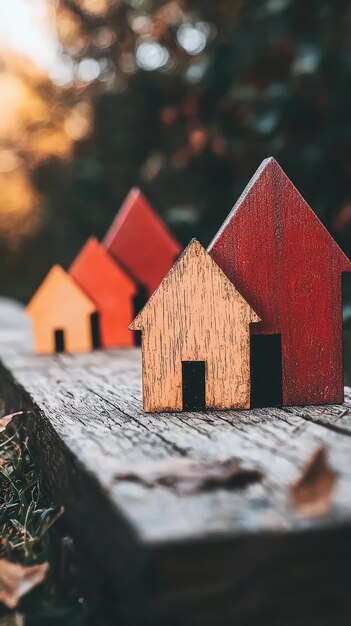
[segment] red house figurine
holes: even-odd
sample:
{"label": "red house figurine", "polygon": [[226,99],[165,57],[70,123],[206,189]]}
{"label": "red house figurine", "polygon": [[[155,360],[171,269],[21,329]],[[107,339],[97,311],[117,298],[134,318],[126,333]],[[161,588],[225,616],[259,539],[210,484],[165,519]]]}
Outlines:
{"label": "red house figurine", "polygon": [[172,236],[163,222],[154,211],[139,189],[132,189],[122,206],[104,240],[104,246],[114,259],[124,267],[138,283],[146,289],[146,297],[150,296],[173,265],[181,250],[180,246]]}
{"label": "red house figurine", "polygon": [[351,263],[274,159],[270,158],[262,163],[209,247],[210,254],[262,320],[251,327],[251,406],[328,404],[343,402],[342,315],[342,273],[351,271]]}
{"label": "red house figurine", "polygon": [[82,290],[94,303],[99,314],[99,332],[101,347],[128,347],[134,345],[133,336],[128,327],[134,316],[134,297],[136,293],[136,286],[132,279],[119,267],[101,244],[94,238],[90,238],[71,266],[69,273],[76,283]]}

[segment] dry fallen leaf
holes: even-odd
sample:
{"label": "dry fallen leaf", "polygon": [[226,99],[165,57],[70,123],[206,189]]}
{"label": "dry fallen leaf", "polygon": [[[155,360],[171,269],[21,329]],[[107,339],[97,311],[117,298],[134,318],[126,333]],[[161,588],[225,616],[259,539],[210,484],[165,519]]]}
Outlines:
{"label": "dry fallen leaf", "polygon": [[4,416],[5,417],[0,418],[0,434],[5,431],[7,427],[11,424],[12,420],[16,417],[23,415],[23,411],[19,412],[18,412]]}
{"label": "dry fallen leaf", "polygon": [[307,517],[315,517],[323,515],[327,513],[331,506],[331,501],[337,478],[336,474],[328,462],[326,449],[322,447],[316,450],[308,460],[296,482],[290,487],[291,493],[295,506],[299,512]]}
{"label": "dry fallen leaf", "polygon": [[13,563],[0,558],[0,600],[7,608],[12,609],[16,608],[21,598],[35,587],[43,582],[47,575],[49,568],[49,564],[45,563],[28,567]]}
{"label": "dry fallen leaf", "polygon": [[163,485],[182,493],[189,494],[220,488],[231,489],[239,489],[261,480],[263,476],[261,472],[254,468],[243,468],[238,461],[234,460],[205,462],[199,462],[178,458],[158,462],[141,464],[133,469],[122,470],[115,474],[115,479],[139,482],[148,487],[153,487],[157,485]]}

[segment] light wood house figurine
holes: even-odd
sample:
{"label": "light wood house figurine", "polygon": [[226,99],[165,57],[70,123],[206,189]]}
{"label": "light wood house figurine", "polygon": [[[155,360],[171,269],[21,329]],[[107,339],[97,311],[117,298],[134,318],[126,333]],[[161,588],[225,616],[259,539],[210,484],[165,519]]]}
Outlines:
{"label": "light wood house figurine", "polygon": [[186,410],[225,409],[250,408],[250,324],[261,320],[197,240],[193,240],[182,254],[129,328],[142,331],[143,386],[144,408],[147,412],[169,412]]}

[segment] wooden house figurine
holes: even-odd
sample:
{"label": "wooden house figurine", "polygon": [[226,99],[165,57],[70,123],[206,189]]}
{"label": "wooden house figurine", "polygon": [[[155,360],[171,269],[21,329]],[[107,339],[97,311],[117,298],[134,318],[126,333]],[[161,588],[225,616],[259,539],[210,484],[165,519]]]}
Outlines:
{"label": "wooden house figurine", "polygon": [[76,283],[95,305],[98,312],[99,330],[101,347],[128,347],[133,345],[133,336],[128,327],[134,316],[134,298],[136,294],[136,286],[132,279],[116,263],[101,244],[94,238],[90,238],[69,269],[69,273]]}
{"label": "wooden house figurine", "polygon": [[95,304],[90,300],[69,275],[60,265],[54,265],[27,306],[26,312],[32,320],[34,337],[34,350],[40,354],[48,354],[56,352],[81,352],[90,351],[93,346],[93,331],[96,312]]}
{"label": "wooden house figurine", "polygon": [[184,252],[131,325],[130,330],[142,330],[143,390],[145,412],[150,412],[215,409],[249,408],[250,404],[250,324],[259,321],[258,316],[197,240],[193,240]]}
{"label": "wooden house figurine", "polygon": [[171,234],[164,223],[155,212],[140,190],[135,188],[131,190],[116,217],[103,242],[106,249],[111,255],[139,284],[141,291],[145,293],[143,304],[158,286],[164,277],[173,265],[181,250],[180,246]]}
{"label": "wooden house figurine", "polygon": [[342,273],[351,271],[351,263],[274,159],[270,158],[263,162],[241,196],[208,249],[210,255],[258,314],[262,321],[252,326],[251,359],[252,406],[328,404],[344,402],[342,344]]}

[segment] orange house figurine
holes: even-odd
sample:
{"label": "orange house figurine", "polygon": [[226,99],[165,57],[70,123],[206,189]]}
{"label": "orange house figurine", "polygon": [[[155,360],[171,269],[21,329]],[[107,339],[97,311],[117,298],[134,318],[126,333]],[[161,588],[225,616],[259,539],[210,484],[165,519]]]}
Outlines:
{"label": "orange house figurine", "polygon": [[115,219],[103,242],[106,249],[117,262],[137,281],[139,285],[146,293],[146,298],[150,296],[173,265],[181,251],[181,247],[172,236],[164,223],[155,212],[140,190],[135,188],[131,190]]}
{"label": "orange house figurine", "polygon": [[134,345],[133,334],[127,329],[134,316],[134,297],[136,293],[136,286],[132,279],[123,271],[95,238],[90,238],[73,263],[69,271],[70,275],[81,289],[94,303],[98,312],[101,347],[128,347]]}
{"label": "orange house figurine", "polygon": [[184,252],[131,325],[130,330],[142,330],[143,387],[144,409],[148,412],[250,408],[250,324],[261,320],[197,240],[193,240]]}
{"label": "orange house figurine", "polygon": [[51,269],[28,305],[26,311],[33,323],[34,341],[34,348],[37,353],[48,354],[55,352],[81,352],[90,351],[94,344],[94,335],[93,331],[96,312],[95,304],[85,295],[68,274],[61,266],[55,265]]}

